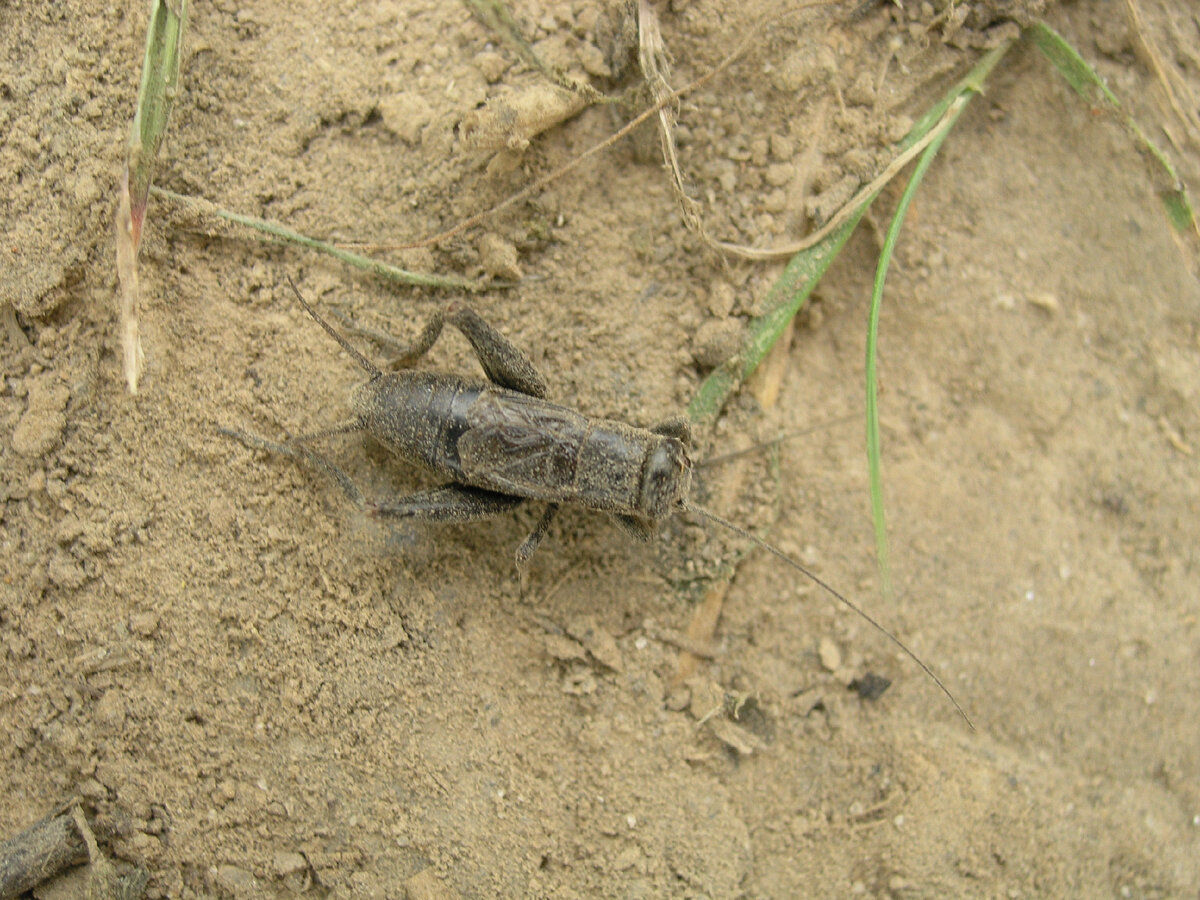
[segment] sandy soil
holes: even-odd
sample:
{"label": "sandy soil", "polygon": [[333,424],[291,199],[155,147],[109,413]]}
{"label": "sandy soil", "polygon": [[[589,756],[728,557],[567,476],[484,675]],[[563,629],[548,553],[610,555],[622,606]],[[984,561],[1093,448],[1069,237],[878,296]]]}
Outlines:
{"label": "sandy soil", "polygon": [[[1171,236],[1144,164],[1118,126],[1081,103],[1033,50],[1014,49],[951,136],[915,202],[890,278],[881,336],[882,417],[895,598],[883,597],[875,567],[861,432],[866,307],[879,238],[897,193],[889,191],[821,285],[782,361],[778,401],[769,409],[744,390],[702,444],[701,456],[819,425],[778,452],[703,471],[699,499],[770,536],[876,615],[944,678],[977,724],[973,733],[921,671],[861,620],[761,552],[743,558],[726,596],[712,656],[681,684],[679,647],[707,573],[732,547],[679,520],[648,546],[634,543],[604,517],[571,510],[556,523],[520,591],[511,556],[540,513],[531,507],[476,526],[388,528],[361,515],[322,474],[220,437],[223,424],[275,437],[336,423],[361,372],[289,299],[287,275],[320,304],[408,338],[448,294],[395,287],[155,201],[141,258],[146,371],[139,396],[125,394],[116,337],[110,220],[145,32],[146,4],[0,2],[0,214],[3,222],[0,537],[0,834],[12,834],[76,795],[113,835],[102,847],[115,860],[149,869],[148,896],[945,897],[1195,897],[1200,891],[1200,717],[1197,570],[1200,529],[1200,304],[1196,248]],[[197,4],[159,184],[330,239],[403,244],[445,229],[575,157],[629,117],[625,106],[594,106],[496,162],[461,126],[486,99],[543,84],[459,4],[260,2]],[[777,265],[719,259],[684,227],[651,133],[600,155],[532,200],[435,249],[382,254],[424,271],[481,276],[483,239],[517,248],[522,283],[474,302],[546,372],[555,400],[643,425],[677,414],[779,272]],[[933,9],[869,5],[793,16],[679,108],[681,162],[714,237],[770,247],[802,232],[882,160],[880,153],[1006,26],[979,5],[948,44]],[[1193,185],[1200,184],[1200,151],[1131,41],[1121,5],[1093,0],[1051,9],[1051,21],[1095,63]],[[540,53],[617,95],[635,80],[619,4],[516,5]],[[659,10],[678,85],[715,66],[766,7],[701,0]],[[1200,21],[1185,0],[1142,0],[1145,28],[1186,98],[1200,93]],[[428,483],[355,437],[326,446],[372,497]],[[456,335],[434,347],[430,367],[479,371]],[[894,682],[877,700],[846,687],[871,672]]]}

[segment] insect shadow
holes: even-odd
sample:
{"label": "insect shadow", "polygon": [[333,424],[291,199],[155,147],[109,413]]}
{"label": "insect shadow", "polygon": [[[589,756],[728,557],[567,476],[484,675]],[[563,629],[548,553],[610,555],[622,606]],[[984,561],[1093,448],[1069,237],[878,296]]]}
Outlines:
{"label": "insect shadow", "polygon": [[[529,501],[544,501],[546,509],[532,532],[515,551],[520,573],[545,536],[561,504],[569,503],[610,514],[628,535],[647,541],[665,519],[686,512],[723,527],[757,545],[814,582],[899,647],[936,684],[972,728],[971,720],[939,677],[900,640],[865,611],[804,566],[740,526],[690,502],[692,471],[690,426],[684,417],[670,418],[648,429],[590,416],[547,400],[547,383],[525,354],[466,305],[455,301],[436,311],[413,343],[408,346],[383,333],[352,327],[395,354],[382,368],[375,365],[315,311],[289,277],[288,281],[300,305],[370,376],[350,393],[351,418],[332,427],[276,442],[236,429],[219,430],[248,446],[301,459],[329,474],[350,501],[373,517],[431,522],[466,522],[496,516]],[[446,480],[441,486],[386,500],[369,500],[343,470],[305,445],[314,440],[364,431],[399,458],[430,470]],[[488,380],[411,369],[434,345],[447,322],[467,338]]]}

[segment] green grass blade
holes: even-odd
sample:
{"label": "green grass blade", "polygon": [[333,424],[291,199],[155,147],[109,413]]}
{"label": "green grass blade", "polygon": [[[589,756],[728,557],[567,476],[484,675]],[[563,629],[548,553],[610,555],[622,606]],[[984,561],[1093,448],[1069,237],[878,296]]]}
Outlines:
{"label": "green grass blade", "polygon": [[746,337],[738,354],[712,372],[702,383],[687,408],[688,417],[695,424],[708,427],[715,421],[727,400],[756,368],[774,345],[790,319],[794,317],[852,233],[870,204],[868,199],[842,227],[834,231],[820,243],[795,255],[769,291],[766,302],[767,312],[749,323]]}
{"label": "green grass blade", "polygon": [[136,114],[132,125],[127,158],[130,200],[138,239],[153,173],[153,167],[164,136],[178,88],[182,41],[186,23],[188,0],[178,0],[177,4],[156,0],[152,6]]}
{"label": "green grass blade", "polygon": [[155,195],[210,214],[266,234],[285,242],[309,248],[336,258],[354,267],[371,273],[393,282],[417,286],[472,291],[509,286],[501,282],[482,282],[455,276],[434,275],[414,272],[340,248],[332,244],[312,238],[273,222],[233,212],[201,199],[187,196],[159,187],[152,187],[151,192]]}
{"label": "green grass blade", "polygon": [[1118,99],[1097,73],[1065,39],[1044,22],[1038,22],[1026,29],[1024,36],[1040,51],[1072,88],[1087,102],[1116,115],[1135,143],[1152,161],[1152,173],[1169,220],[1176,231],[1182,233],[1192,232],[1200,236],[1194,208],[1185,186],[1167,156],[1145,133],[1132,117],[1125,114]]}
{"label": "green grass blade", "polygon": [[484,26],[491,30],[495,35],[519,57],[530,66],[548,75],[553,75],[525,37],[519,25],[507,5],[499,0],[463,0],[466,6]]}
{"label": "green grass blade", "polygon": [[[744,341],[736,356],[709,374],[699,387],[688,407],[688,418],[697,426],[711,426],[730,396],[759,365],[778,339],[787,323],[799,310],[837,255],[877,195],[877,191],[860,199],[858,207],[847,221],[816,244],[803,250],[792,257],[781,276],[770,289],[765,302],[766,312],[749,323]],[[910,132],[896,147],[900,153],[923,140],[935,129],[944,126],[948,110],[965,95],[978,92],[986,78],[1011,45],[1006,44],[990,51],[981,58],[967,75],[921,117]]]}
{"label": "green grass blade", "polygon": [[1097,104],[1106,103],[1117,109],[1120,105],[1116,97],[1097,74],[1072,45],[1047,24],[1039,21],[1026,30],[1025,35],[1042,53],[1074,90],[1089,103]]}
{"label": "green grass blade", "polygon": [[585,81],[577,81],[545,62],[526,38],[519,24],[509,8],[502,0],[464,0],[465,5],[482,25],[492,31],[500,41],[529,66],[539,71],[552,82],[565,89],[583,96],[592,102],[604,102],[608,99]]}
{"label": "green grass blade", "polygon": [[971,94],[965,93],[956,107],[950,107],[945,123],[923,152],[902,194],[886,234],[876,269],[867,329],[865,378],[866,382],[866,437],[872,517],[874,527],[877,563],[884,595],[891,597],[892,590],[881,467],[881,440],[879,431],[877,360],[879,318],[886,276],[899,234],[912,199],[944,140],[966,106]]}

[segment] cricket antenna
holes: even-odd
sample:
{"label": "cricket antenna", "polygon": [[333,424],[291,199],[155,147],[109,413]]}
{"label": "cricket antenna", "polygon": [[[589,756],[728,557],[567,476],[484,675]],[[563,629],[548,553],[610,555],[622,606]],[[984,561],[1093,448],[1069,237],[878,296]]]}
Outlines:
{"label": "cricket antenna", "polygon": [[798,438],[842,424],[861,420],[861,414],[855,413],[833,418],[803,429],[782,434],[772,439],[754,444],[745,449],[708,457],[695,463],[694,468],[699,469],[714,466],[764,450]]}
{"label": "cricket antenna", "polygon": [[289,275],[287,279],[289,285],[295,294],[296,298],[309,315],[335,339],[358,363],[362,368],[370,374],[372,379],[380,377],[383,372],[355,348],[321,316],[316,311],[304,298],[295,283]]}
{"label": "cricket antenna", "polygon": [[972,731],[976,730],[973,722],[943,682],[908,646],[861,608],[808,569],[774,546],[741,527],[713,513],[685,502],[683,509],[726,528],[769,552],[822,588],[884,635],[916,663],[947,697]]}

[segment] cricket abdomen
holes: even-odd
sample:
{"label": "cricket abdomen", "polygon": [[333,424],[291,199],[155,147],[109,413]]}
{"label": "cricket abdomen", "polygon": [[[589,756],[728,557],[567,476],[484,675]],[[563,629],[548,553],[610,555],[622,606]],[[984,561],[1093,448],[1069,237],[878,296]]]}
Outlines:
{"label": "cricket abdomen", "polygon": [[460,436],[469,428],[467,414],[482,393],[489,389],[485,383],[446,374],[414,371],[405,371],[392,374],[384,374],[355,388],[351,398],[351,403],[365,431],[403,460],[423,466],[444,477],[462,483],[472,483],[464,476],[457,447]]}

